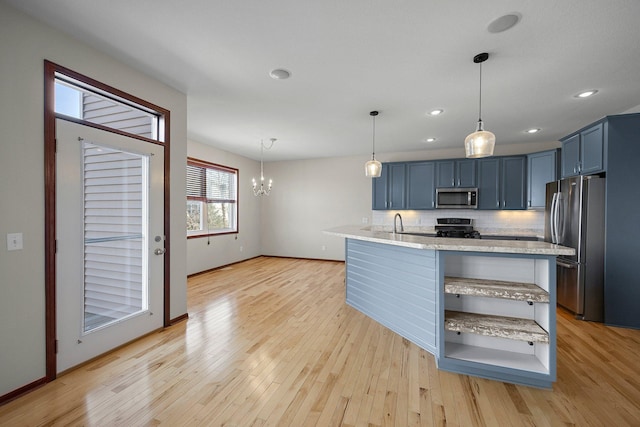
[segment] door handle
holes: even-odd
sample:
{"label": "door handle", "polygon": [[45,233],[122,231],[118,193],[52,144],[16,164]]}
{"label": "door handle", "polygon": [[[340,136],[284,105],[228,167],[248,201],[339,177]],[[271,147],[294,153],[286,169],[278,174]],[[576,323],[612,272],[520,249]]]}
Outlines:
{"label": "door handle", "polygon": [[551,239],[553,244],[558,244],[557,231],[557,227],[556,208],[558,193],[554,193],[552,199],[551,210],[550,221]]}
{"label": "door handle", "polygon": [[557,265],[565,268],[572,269],[576,269],[577,267],[577,265],[565,263],[565,262],[558,260],[556,260]]}
{"label": "door handle", "polygon": [[166,251],[166,249],[162,248],[158,248],[154,250],[154,254],[157,255],[163,255]]}

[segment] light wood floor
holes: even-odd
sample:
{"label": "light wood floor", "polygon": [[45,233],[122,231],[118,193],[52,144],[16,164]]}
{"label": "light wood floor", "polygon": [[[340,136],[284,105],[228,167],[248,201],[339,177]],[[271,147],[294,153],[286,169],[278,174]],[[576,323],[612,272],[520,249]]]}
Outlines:
{"label": "light wood floor", "polygon": [[558,314],[558,379],[552,391],[529,388],[438,371],[433,356],[344,304],[344,263],[262,257],[194,277],[188,280],[189,320],[149,336],[90,363],[21,398],[0,407],[0,425],[184,426],[197,425],[254,426],[326,426],[439,425],[462,426],[640,426],[640,331],[606,327],[599,324],[575,321],[563,311]]}

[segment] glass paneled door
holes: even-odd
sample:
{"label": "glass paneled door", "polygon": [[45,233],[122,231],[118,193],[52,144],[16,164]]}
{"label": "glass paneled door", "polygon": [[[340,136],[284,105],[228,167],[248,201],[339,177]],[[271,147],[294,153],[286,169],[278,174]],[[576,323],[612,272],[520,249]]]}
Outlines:
{"label": "glass paneled door", "polygon": [[56,302],[58,352],[57,371],[61,372],[161,327],[163,323],[163,268],[164,264],[163,207],[163,187],[164,177],[163,146],[58,119],[56,123],[57,143],[56,233],[57,237]]}

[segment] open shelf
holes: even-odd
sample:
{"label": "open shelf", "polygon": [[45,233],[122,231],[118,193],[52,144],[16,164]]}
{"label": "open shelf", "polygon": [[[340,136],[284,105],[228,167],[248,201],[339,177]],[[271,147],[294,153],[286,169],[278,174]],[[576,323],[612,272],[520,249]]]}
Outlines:
{"label": "open shelf", "polygon": [[449,331],[510,339],[520,341],[544,343],[549,343],[549,338],[548,333],[533,320],[519,318],[471,313],[445,310],[445,329]]}
{"label": "open shelf", "polygon": [[478,279],[451,277],[447,276],[445,279],[444,289],[445,293],[452,294],[476,296],[507,299],[541,303],[549,303],[549,293],[532,283],[526,283]]}
{"label": "open shelf", "polygon": [[524,354],[520,353],[475,346],[464,344],[447,342],[445,354],[446,358],[462,360],[470,362],[480,363],[508,368],[516,369],[548,375],[549,371],[535,355]]}

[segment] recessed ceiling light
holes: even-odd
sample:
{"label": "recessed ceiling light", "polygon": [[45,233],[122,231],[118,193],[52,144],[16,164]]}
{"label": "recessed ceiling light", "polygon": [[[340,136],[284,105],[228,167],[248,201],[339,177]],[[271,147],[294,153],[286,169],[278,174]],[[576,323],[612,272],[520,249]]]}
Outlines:
{"label": "recessed ceiling light", "polygon": [[422,141],[422,142],[427,143],[432,143],[436,141],[436,138],[434,137],[427,137],[429,138],[424,138]]}
{"label": "recessed ceiling light", "polygon": [[529,134],[534,134],[540,131],[542,129],[538,128],[532,128],[525,131],[525,132]]}
{"label": "recessed ceiling light", "polygon": [[522,16],[516,12],[501,16],[493,21],[488,25],[487,30],[491,33],[498,33],[503,32],[511,28],[517,24],[520,20]]}
{"label": "recessed ceiling light", "polygon": [[442,109],[437,109],[430,111],[428,114],[432,116],[437,116],[443,113],[445,111]]}
{"label": "recessed ceiling light", "polygon": [[574,96],[577,98],[586,98],[591,96],[597,93],[599,91],[597,90],[586,90],[588,91],[584,91]]}
{"label": "recessed ceiling light", "polygon": [[284,69],[273,69],[269,74],[271,78],[276,79],[286,79],[290,77],[291,73],[288,71]]}

